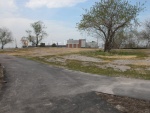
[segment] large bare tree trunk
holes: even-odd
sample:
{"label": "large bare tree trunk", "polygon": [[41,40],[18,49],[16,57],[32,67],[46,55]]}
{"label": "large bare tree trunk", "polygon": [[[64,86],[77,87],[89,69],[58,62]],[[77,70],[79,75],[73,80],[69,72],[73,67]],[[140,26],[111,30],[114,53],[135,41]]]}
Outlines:
{"label": "large bare tree trunk", "polygon": [[110,52],[111,48],[112,50],[113,39],[113,35],[111,36],[109,35],[106,39],[104,48],[104,52]]}
{"label": "large bare tree trunk", "polygon": [[111,42],[107,41],[106,40],[104,48],[104,52],[110,52],[111,48]]}
{"label": "large bare tree trunk", "polygon": [[38,47],[38,43],[36,43],[36,47]]}

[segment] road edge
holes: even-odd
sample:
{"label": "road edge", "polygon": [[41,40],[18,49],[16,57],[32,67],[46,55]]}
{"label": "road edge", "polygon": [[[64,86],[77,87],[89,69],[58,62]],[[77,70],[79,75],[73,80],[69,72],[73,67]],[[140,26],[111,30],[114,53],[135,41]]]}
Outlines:
{"label": "road edge", "polygon": [[4,84],[4,66],[2,66],[1,62],[0,64],[0,90],[2,87],[3,82]]}

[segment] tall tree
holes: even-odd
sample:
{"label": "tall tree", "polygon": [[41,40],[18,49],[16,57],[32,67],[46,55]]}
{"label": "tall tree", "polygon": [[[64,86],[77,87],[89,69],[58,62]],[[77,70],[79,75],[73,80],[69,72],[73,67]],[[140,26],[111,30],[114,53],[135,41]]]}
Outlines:
{"label": "tall tree", "polygon": [[32,31],[30,30],[28,30],[26,31],[28,35],[27,39],[31,42],[32,42],[33,45],[36,45],[37,48],[39,44],[43,39],[43,38],[47,36],[47,33],[43,30],[46,28],[43,22],[39,21],[36,22],[32,23],[31,26],[33,29],[35,35],[32,35]]}
{"label": "tall tree", "polygon": [[5,45],[13,41],[12,35],[11,31],[10,31],[6,28],[0,28],[0,37],[1,49],[3,49]]}
{"label": "tall tree", "polygon": [[132,5],[126,0],[100,0],[100,2],[96,2],[94,6],[92,6],[89,10],[85,10],[85,14],[82,15],[82,19],[79,24],[78,22],[77,25],[79,30],[82,30],[94,33],[98,35],[103,39],[105,46],[104,45],[104,50],[105,52],[109,52],[112,48],[113,40],[115,40],[115,34],[116,34],[118,30],[122,29],[128,26],[134,21],[131,20],[136,20],[137,15],[143,10],[143,3],[141,6],[140,3],[137,5]]}

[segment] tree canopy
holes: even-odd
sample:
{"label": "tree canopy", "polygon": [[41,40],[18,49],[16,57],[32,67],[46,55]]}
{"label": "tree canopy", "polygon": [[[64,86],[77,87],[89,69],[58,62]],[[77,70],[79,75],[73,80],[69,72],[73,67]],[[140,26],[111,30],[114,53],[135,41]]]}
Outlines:
{"label": "tree canopy", "polygon": [[3,49],[5,45],[13,41],[12,35],[11,31],[10,31],[6,28],[0,28],[0,37],[1,49]]}
{"label": "tree canopy", "polygon": [[25,31],[29,34],[28,35],[27,39],[31,42],[33,42],[31,43],[37,47],[39,44],[43,39],[43,38],[47,36],[47,33],[43,30],[46,28],[43,22],[39,21],[36,22],[32,23],[31,26],[33,29],[35,35],[32,35],[32,31],[31,30],[27,30]]}
{"label": "tree canopy", "polygon": [[82,20],[77,25],[79,30],[87,31],[90,33],[94,34],[99,35],[99,37],[103,39],[104,43],[104,51],[110,51],[113,45],[112,46],[114,39],[115,41],[115,36],[116,34],[119,30],[129,26],[133,22],[132,19],[135,22],[137,16],[143,9],[143,4],[141,4],[131,5],[128,1],[124,0],[100,0],[100,2],[96,2],[94,6],[92,6],[88,11],[86,8],[85,12],[86,13],[82,15]]}

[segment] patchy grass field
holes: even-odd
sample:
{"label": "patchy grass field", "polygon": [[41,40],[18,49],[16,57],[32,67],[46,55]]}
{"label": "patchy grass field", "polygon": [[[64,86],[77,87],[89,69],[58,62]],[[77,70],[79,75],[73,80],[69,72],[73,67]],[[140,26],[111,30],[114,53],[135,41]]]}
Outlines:
{"label": "patchy grass field", "polygon": [[74,70],[81,71],[89,73],[105,75],[110,76],[117,76],[128,77],[133,78],[146,79],[150,80],[150,50],[148,49],[139,49],[131,50],[133,49],[123,50],[113,50],[109,53],[105,53],[101,50],[95,49],[83,49],[75,48],[77,49],[63,48],[26,48],[24,49],[11,49],[1,50],[0,53],[2,54],[13,55],[27,58],[33,60],[34,60],[51,65],[59,66],[67,68]]}

